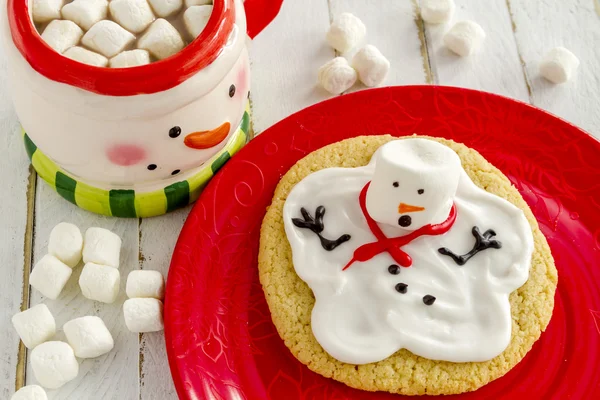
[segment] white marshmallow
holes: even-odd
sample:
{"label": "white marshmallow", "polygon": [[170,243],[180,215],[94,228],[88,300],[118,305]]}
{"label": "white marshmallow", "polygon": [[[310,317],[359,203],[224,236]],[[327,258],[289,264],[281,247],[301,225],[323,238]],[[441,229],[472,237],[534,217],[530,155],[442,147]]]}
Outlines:
{"label": "white marshmallow", "polygon": [[[441,223],[447,219],[455,196],[462,168],[458,155],[448,147],[432,140],[417,138],[410,138],[390,142],[382,146],[375,154],[375,171],[366,195],[366,209],[375,221],[412,231],[425,225]],[[407,224],[403,216],[410,217]]]}
{"label": "white marshmallow", "polygon": [[83,47],[76,46],[67,50],[63,55],[78,62],[90,65],[99,67],[103,67],[107,66],[108,62],[107,58],[101,55],[83,48]]}
{"label": "white marshmallow", "polygon": [[48,45],[61,54],[69,48],[76,45],[80,40],[82,38],[83,32],[74,22],[66,20],[54,20],[47,25],[41,36],[42,38]]}
{"label": "white marshmallow", "polygon": [[344,53],[360,45],[366,35],[366,28],[362,21],[351,13],[343,13],[333,21],[326,35],[326,40],[330,46],[342,53]]}
{"label": "white marshmallow", "polygon": [[150,6],[146,0],[112,0],[109,5],[111,15],[115,21],[124,28],[133,33],[139,33],[146,29],[151,24],[155,17]]}
{"label": "white marshmallow", "polygon": [[62,222],[55,226],[50,233],[48,248],[48,253],[54,256],[71,268],[75,267],[80,261],[82,256],[83,238],[79,229],[76,225],[70,223]]}
{"label": "white marshmallow", "polygon": [[56,334],[56,327],[54,318],[45,304],[39,304],[22,312],[15,314],[12,318],[12,323],[17,333],[27,348],[31,349],[42,343],[51,339]]}
{"label": "white marshmallow", "polygon": [[214,1],[210,0],[185,0],[185,7],[188,8],[192,6],[205,5],[212,5]]}
{"label": "white marshmallow", "polygon": [[57,299],[72,273],[72,269],[50,254],[47,254],[36,263],[30,275],[29,281],[30,285],[36,289],[47,298],[52,299]]}
{"label": "white marshmallow", "polygon": [[61,9],[64,3],[64,0],[33,0],[33,5],[32,16],[34,21],[38,23],[42,23],[61,18]]}
{"label": "white marshmallow", "polygon": [[576,71],[580,63],[579,59],[570,51],[563,47],[556,47],[548,52],[540,64],[540,72],[543,77],[552,82],[558,84],[568,81]]}
{"label": "white marshmallow", "polygon": [[140,49],[136,49],[132,50],[123,52],[110,59],[109,66],[112,68],[124,68],[131,67],[148,64],[150,63],[150,56],[147,50]]}
{"label": "white marshmallow", "polygon": [[160,272],[151,270],[134,270],[129,273],[126,285],[126,293],[129,298],[150,298],[163,299],[164,295],[164,280],[163,276]]}
{"label": "white marshmallow", "polygon": [[385,79],[390,67],[390,63],[377,48],[371,45],[367,45],[356,53],[353,58],[352,63],[353,68],[356,69],[359,78],[363,84],[369,87],[379,86]]}
{"label": "white marshmallow", "polygon": [[118,296],[120,283],[120,275],[118,269],[111,267],[90,262],[85,264],[79,279],[79,285],[83,296],[89,299],[107,303],[113,303]]}
{"label": "white marshmallow", "polygon": [[160,60],[169,57],[182,49],[185,45],[178,31],[169,22],[164,19],[159,18],[153,22],[143,36],[138,39],[137,47],[148,51],[154,56]]}
{"label": "white marshmallow", "polygon": [[346,59],[342,57],[336,57],[325,64],[318,70],[318,81],[321,86],[331,94],[340,94],[353,86],[357,79],[357,72],[351,67]]}
{"label": "white marshmallow", "polygon": [[193,38],[198,37],[203,30],[207,24],[213,9],[213,5],[204,5],[200,6],[193,6],[188,8],[184,13],[184,23],[189,34]]}
{"label": "white marshmallow", "polygon": [[421,0],[420,4],[421,6],[421,16],[425,22],[433,24],[438,24],[447,22],[451,19],[455,9],[455,4],[453,0]]}
{"label": "white marshmallow", "polygon": [[152,298],[133,298],[125,301],[123,305],[124,318],[127,328],[132,332],[138,333],[159,331],[164,329],[163,318],[163,303],[159,300]]}
{"label": "white marshmallow", "polygon": [[155,14],[160,17],[167,17],[174,14],[180,10],[182,6],[183,2],[182,0],[148,0]]}
{"label": "white marshmallow", "polygon": [[477,51],[485,39],[486,35],[485,32],[481,26],[475,22],[471,21],[463,21],[457,23],[444,35],[443,39],[444,45],[459,56],[467,56]]}
{"label": "white marshmallow", "polygon": [[71,320],[64,324],[63,328],[67,341],[73,349],[76,356],[80,358],[95,358],[107,353],[113,349],[114,343],[112,336],[101,318],[94,316],[85,316]]}
{"label": "white marshmallow", "polygon": [[108,12],[108,1],[104,0],[76,0],[66,5],[62,8],[62,14],[63,18],[72,21],[78,25],[83,29],[87,31],[96,23],[107,18]]}
{"label": "white marshmallow", "polygon": [[110,58],[122,51],[135,40],[135,36],[123,28],[118,24],[109,20],[102,20],[93,25],[83,37],[81,41],[83,45],[96,52]]}
{"label": "white marshmallow", "polygon": [[73,350],[67,343],[59,341],[51,341],[40,344],[33,349],[30,355],[30,362],[35,377],[40,385],[49,389],[57,389],[77,377],[79,370],[79,366],[74,354]]}
{"label": "white marshmallow", "polygon": [[121,238],[116,234],[106,229],[97,227],[93,227],[86,230],[83,251],[83,259],[84,263],[94,263],[108,266],[118,268],[119,266],[121,244],[122,244]]}
{"label": "white marshmallow", "polygon": [[47,396],[43,388],[37,385],[29,385],[23,387],[13,394],[10,400],[47,400]]}

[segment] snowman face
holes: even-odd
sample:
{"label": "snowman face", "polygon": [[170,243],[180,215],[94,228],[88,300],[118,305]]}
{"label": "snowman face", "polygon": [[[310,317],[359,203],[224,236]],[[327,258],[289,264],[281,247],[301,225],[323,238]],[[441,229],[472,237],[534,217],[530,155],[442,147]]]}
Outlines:
{"label": "snowman face", "polygon": [[375,155],[375,169],[371,183],[367,192],[366,204],[368,212],[375,221],[412,231],[428,224],[442,223],[447,217],[457,189],[461,166],[459,157],[450,149],[436,142],[424,139],[407,139],[387,143]]}

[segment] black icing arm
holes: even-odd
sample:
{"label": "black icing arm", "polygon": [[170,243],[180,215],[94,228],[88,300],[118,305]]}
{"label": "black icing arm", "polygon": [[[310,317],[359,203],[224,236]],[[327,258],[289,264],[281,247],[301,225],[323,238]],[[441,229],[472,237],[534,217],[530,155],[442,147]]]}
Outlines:
{"label": "black icing arm", "polygon": [[351,236],[348,234],[344,234],[334,241],[323,237],[321,234],[324,229],[323,219],[325,212],[325,206],[318,206],[315,213],[315,217],[314,219],[304,207],[300,209],[303,219],[297,218],[292,219],[293,224],[297,227],[311,230],[314,233],[319,237],[322,246],[326,251],[331,251],[346,241],[350,240]]}
{"label": "black icing arm", "polygon": [[476,240],[476,242],[472,250],[463,255],[457,255],[448,248],[444,247],[438,249],[439,253],[451,257],[457,265],[461,266],[478,253],[489,248],[499,249],[503,246],[500,241],[492,239],[496,234],[494,230],[490,229],[486,231],[482,235],[478,227],[474,226],[472,229],[472,233]]}

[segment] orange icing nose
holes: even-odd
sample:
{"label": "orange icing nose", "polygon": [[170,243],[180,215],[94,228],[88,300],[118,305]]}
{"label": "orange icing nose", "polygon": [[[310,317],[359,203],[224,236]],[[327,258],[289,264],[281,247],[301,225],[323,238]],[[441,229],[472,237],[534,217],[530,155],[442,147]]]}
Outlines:
{"label": "orange icing nose", "polygon": [[403,214],[409,212],[416,212],[426,210],[424,209],[426,208],[417,206],[409,205],[404,203],[400,203],[398,208],[398,212],[401,214]]}
{"label": "orange icing nose", "polygon": [[207,149],[215,146],[220,143],[228,136],[230,129],[230,122],[226,122],[221,125],[215,129],[208,131],[204,131],[194,132],[187,135],[184,140],[184,144],[188,147],[195,149]]}

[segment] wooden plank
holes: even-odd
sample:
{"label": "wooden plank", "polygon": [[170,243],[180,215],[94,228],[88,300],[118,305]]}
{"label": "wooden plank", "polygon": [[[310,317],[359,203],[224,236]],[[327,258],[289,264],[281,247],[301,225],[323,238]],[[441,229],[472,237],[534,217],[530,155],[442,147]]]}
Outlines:
{"label": "wooden plank", "polygon": [[[510,15],[505,0],[488,0],[484,2],[477,0],[456,0],[456,9],[453,19],[449,23],[440,25],[425,24],[426,40],[430,62],[435,84],[463,87],[486,91],[511,97],[523,101],[529,101],[529,95],[512,30]],[[480,50],[476,53],[468,57],[459,57],[443,46],[443,36],[455,23],[464,20],[472,20],[481,25],[486,33],[486,39]]]}
{"label": "wooden plank", "polygon": [[[409,1],[351,0],[329,0],[331,15],[333,20],[342,13],[349,12],[360,18],[367,28],[366,44],[375,45],[390,62],[390,71],[382,86],[418,84],[424,84],[428,82],[428,65],[424,45],[419,38],[420,29],[416,3]],[[366,89],[364,85],[357,83],[349,92]],[[349,61],[355,51],[348,54]],[[324,34],[320,39],[324,43]]]}
{"label": "wooden plank", "polygon": [[[525,0],[508,0],[513,21],[515,37],[525,68],[526,75],[531,88],[533,104],[549,111],[579,126],[600,138],[600,101],[597,94],[600,90],[600,82],[596,74],[600,67],[600,27],[597,1],[581,0],[566,1],[558,0],[529,1]],[[574,79],[562,85],[556,85],[547,81],[539,75],[539,64],[546,52],[557,46],[562,46],[572,51],[580,60],[581,64]]]}
{"label": "wooden plank", "polygon": [[[138,219],[120,219],[96,215],[82,210],[63,199],[44,182],[39,179],[37,191],[34,248],[34,262],[46,254],[49,235],[53,227],[60,222],[71,222],[78,226],[83,234],[88,227],[97,226],[111,230],[122,238],[121,261],[120,269],[121,277],[121,289],[118,299],[111,305],[85,299],[80,292],[78,281],[82,269],[81,265],[75,268],[69,282],[57,300],[45,299],[36,289],[31,288],[30,305],[45,303],[56,318],[58,340],[64,340],[62,329],[63,324],[71,319],[87,315],[94,315],[102,318],[112,335],[115,342],[115,348],[106,355],[93,359],[87,359],[80,362],[79,377],[57,390],[48,391],[48,399],[88,399],[92,400],[123,399],[137,399],[139,395],[138,363],[139,349],[138,335],[130,332],[126,329],[122,312],[122,305],[126,297],[124,289],[127,275],[131,270],[138,268],[139,238],[138,231]],[[27,370],[27,384],[36,383],[29,364]]]}
{"label": "wooden plank", "polygon": [[250,49],[252,80],[251,92],[254,132],[258,134],[278,121],[301,109],[330,97],[328,93],[317,87],[317,71],[320,66],[334,57],[334,52],[325,42],[324,38],[329,26],[329,18],[327,0],[309,0],[303,1],[285,0],[278,16],[251,44]]}
{"label": "wooden plank", "polygon": [[[190,206],[163,216],[141,220],[140,227],[140,269],[160,271],[166,279],[167,277],[172,253],[184,222],[191,208]],[[177,397],[169,369],[163,332],[140,334],[140,399],[176,400]]]}
{"label": "wooden plank", "polygon": [[2,176],[0,183],[0,253],[2,257],[0,287],[0,346],[0,398],[8,399],[16,389],[22,385],[23,369],[18,370],[18,366],[25,366],[24,350],[11,322],[12,316],[27,307],[28,292],[23,290],[23,281],[28,279],[28,273],[24,273],[24,264],[29,265],[31,258],[31,236],[26,237],[26,232],[31,233],[33,218],[33,205],[35,190],[35,173],[29,170],[29,163],[24,148],[19,125],[10,100],[7,82],[6,60],[3,54],[3,49],[0,49],[0,93],[4,94],[0,99],[0,131],[2,135],[0,150],[0,169]]}

